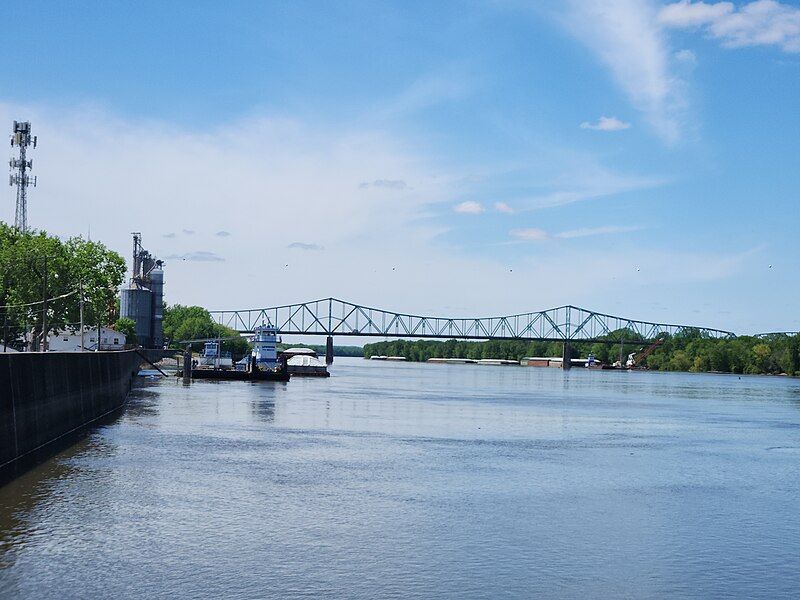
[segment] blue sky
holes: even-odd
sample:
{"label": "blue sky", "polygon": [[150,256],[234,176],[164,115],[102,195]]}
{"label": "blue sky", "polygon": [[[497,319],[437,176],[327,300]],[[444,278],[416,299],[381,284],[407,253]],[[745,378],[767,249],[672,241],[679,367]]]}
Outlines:
{"label": "blue sky", "polygon": [[[129,231],[140,230],[148,248],[168,258],[168,300],[224,308],[267,305],[333,295],[391,309],[459,316],[511,313],[569,303],[636,318],[701,324],[744,332],[800,328],[797,198],[800,187],[800,7],[780,2],[658,2],[646,0],[531,2],[498,0],[466,2],[75,3],[31,2],[6,8],[6,22],[28,24],[6,29],[0,113],[5,120],[30,119],[42,142],[33,155],[40,186],[30,194],[31,224],[65,236],[88,233],[127,254]],[[13,191],[9,189],[2,219],[13,217]]]}

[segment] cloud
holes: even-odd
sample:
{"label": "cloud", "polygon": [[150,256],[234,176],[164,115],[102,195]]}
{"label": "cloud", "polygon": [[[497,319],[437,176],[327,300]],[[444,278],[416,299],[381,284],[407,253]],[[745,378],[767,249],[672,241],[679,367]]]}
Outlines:
{"label": "cloud", "polygon": [[197,262],[225,262],[224,258],[211,251],[195,251],[182,254],[174,254],[166,256],[165,259],[170,260],[199,261]]}
{"label": "cloud", "polygon": [[478,202],[474,201],[465,201],[456,205],[453,209],[455,212],[463,214],[482,214],[485,210],[482,204]]}
{"label": "cloud", "polygon": [[602,131],[618,131],[627,129],[631,127],[630,123],[624,122],[614,117],[609,117],[601,116],[596,123],[583,122],[580,126],[583,129]]}
{"label": "cloud", "polygon": [[510,214],[514,214],[515,210],[505,202],[494,202],[494,209],[498,212]]}
{"label": "cloud", "polygon": [[[685,251],[685,256],[656,240],[644,247],[624,239],[593,254],[577,243],[520,242],[514,252],[461,252],[441,242],[441,225],[419,217],[427,211],[439,214],[464,198],[493,198],[491,189],[474,189],[471,166],[462,172],[436,161],[437,152],[407,137],[407,129],[366,130],[358,120],[331,124],[264,115],[191,127],[170,122],[126,118],[91,107],[50,107],[0,104],[0,123],[24,115],[33,122],[40,141],[35,158],[52,185],[37,188],[28,209],[31,224],[64,237],[84,232],[91,217],[93,236],[127,257],[131,230],[143,231],[145,247],[159,257],[167,255],[165,294],[168,302],[218,309],[262,307],[333,296],[417,314],[441,314],[445,306],[465,306],[456,316],[518,312],[569,303],[613,308],[623,288],[629,306],[638,306],[658,295],[673,298],[667,318],[679,321],[698,305],[693,283],[728,277],[730,305],[751,320],[753,301],[747,297],[750,265],[724,254]],[[544,181],[543,191],[569,191],[591,196],[653,184],[652,180],[607,171],[583,154],[572,159],[556,156],[529,178]],[[366,173],[401,173],[414,189],[401,193],[357,193]],[[187,250],[201,247],[201,234],[219,231],[230,231],[238,249],[208,261],[220,249],[208,243],[202,255]],[[326,244],[324,253],[286,248],[295,241]],[[177,240],[162,239],[157,229],[176,223]],[[174,202],[177,197],[191,197],[190,223],[184,203]],[[181,226],[196,228],[195,238],[180,235]],[[790,284],[781,282],[778,292],[791,296]],[[192,244],[177,251],[171,247],[181,239]],[[519,211],[527,207],[523,200],[508,201]],[[117,199],[113,211],[105,210],[109,196]],[[219,178],[219,164],[227,164],[226,178]],[[236,199],[236,206],[219,203],[225,197]],[[736,327],[734,320],[724,319],[725,327]],[[713,325],[713,309],[704,309]],[[641,272],[631,267],[634,255]],[[497,289],[509,292],[498,300]],[[648,318],[647,310],[632,316]]]}
{"label": "cloud", "polygon": [[623,174],[608,169],[603,166],[585,158],[580,158],[567,170],[559,175],[549,186],[553,191],[525,199],[516,204],[527,210],[535,210],[556,207],[589,200],[658,187],[667,183],[667,179],[651,176]]}
{"label": "cloud", "polygon": [[637,0],[618,0],[611,2],[600,0],[571,0],[563,20],[574,36],[594,53],[599,61],[609,69],[615,81],[625,93],[634,107],[644,115],[645,119],[663,140],[672,144],[680,138],[686,102],[683,97],[683,82],[669,70],[670,54],[662,29],[657,21],[657,14],[652,2]]}
{"label": "cloud", "polygon": [[305,251],[319,251],[324,250],[323,246],[313,243],[296,242],[291,242],[286,248],[293,249],[297,249]]}
{"label": "cloud", "polygon": [[555,235],[554,237],[565,239],[581,238],[591,236],[612,234],[634,232],[644,228],[640,226],[600,226],[602,227],[586,228],[581,228],[562,232]]}
{"label": "cloud", "polygon": [[674,56],[676,60],[682,63],[693,65],[697,63],[697,58],[694,52],[688,49],[683,49],[675,52]]}
{"label": "cloud", "polygon": [[223,230],[219,230],[221,231],[217,231],[215,235],[219,237],[228,237],[232,234],[230,232]]}
{"label": "cloud", "polygon": [[188,235],[194,235],[196,231],[188,229],[183,229],[182,232],[183,234]]}
{"label": "cloud", "polygon": [[176,237],[176,235],[174,232],[170,232],[170,233],[163,234],[163,236],[161,237],[171,239]]}
{"label": "cloud", "polygon": [[513,229],[508,233],[517,240],[526,241],[534,241],[539,242],[551,239],[571,239],[602,235],[614,234],[631,232],[641,230],[642,226],[602,226],[590,228],[582,228],[551,234],[542,229],[535,228]]}
{"label": "cloud", "polygon": [[550,238],[549,234],[545,230],[534,228],[525,228],[521,229],[512,229],[509,233],[511,236],[523,241],[544,241]]}
{"label": "cloud", "polygon": [[370,182],[362,182],[358,187],[362,189],[373,188],[381,188],[400,191],[408,189],[408,186],[406,182],[402,180],[397,180],[380,179]]}
{"label": "cloud", "polygon": [[730,2],[706,3],[702,1],[698,2],[691,2],[687,0],[682,0],[676,3],[665,6],[659,11],[658,18],[660,23],[669,27],[689,27],[705,25],[733,12],[735,6]]}
{"label": "cloud", "polygon": [[682,0],[663,7],[658,15],[659,24],[669,28],[702,28],[710,37],[720,40],[723,46],[732,48],[761,45],[772,45],[780,47],[785,53],[800,53],[800,8],[772,0],[758,0],[744,4],[737,8],[732,2],[719,2],[711,3]]}
{"label": "cloud", "polygon": [[402,116],[432,107],[441,104],[458,100],[468,95],[473,90],[473,83],[470,76],[464,73],[444,73],[427,75],[419,78],[412,82],[397,96],[383,103],[378,113],[381,118],[390,118]]}

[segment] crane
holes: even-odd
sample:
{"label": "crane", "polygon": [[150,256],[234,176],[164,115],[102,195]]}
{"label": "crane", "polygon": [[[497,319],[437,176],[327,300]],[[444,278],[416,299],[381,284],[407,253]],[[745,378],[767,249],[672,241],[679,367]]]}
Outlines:
{"label": "crane", "polygon": [[639,367],[644,359],[654,351],[663,343],[664,339],[663,338],[659,338],[646,348],[638,353],[630,353],[626,362],[626,368],[630,369]]}

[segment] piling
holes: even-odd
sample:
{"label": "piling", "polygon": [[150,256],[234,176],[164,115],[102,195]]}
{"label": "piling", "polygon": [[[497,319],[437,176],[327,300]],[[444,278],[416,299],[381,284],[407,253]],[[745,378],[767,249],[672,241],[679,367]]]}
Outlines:
{"label": "piling", "polygon": [[192,365],[192,359],[191,346],[187,346],[187,347],[183,354],[183,369],[182,374],[184,383],[189,383],[191,379]]}
{"label": "piling", "polygon": [[326,342],[326,365],[330,365],[334,362],[333,345],[333,337],[328,335]]}
{"label": "piling", "polygon": [[571,346],[569,342],[564,342],[563,347],[563,351],[562,368],[565,370],[569,370],[571,367]]}

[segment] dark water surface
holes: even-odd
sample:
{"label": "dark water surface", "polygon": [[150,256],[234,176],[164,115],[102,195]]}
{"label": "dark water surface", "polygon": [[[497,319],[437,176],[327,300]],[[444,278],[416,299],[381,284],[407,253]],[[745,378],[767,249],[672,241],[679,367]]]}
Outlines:
{"label": "dark water surface", "polygon": [[0,491],[0,598],[313,598],[722,597],[757,598],[800,597],[800,382],[786,378],[612,372],[462,365],[391,364],[339,358],[330,380],[294,379],[289,383],[197,382],[186,388],[174,380],[142,380],[122,417]]}

